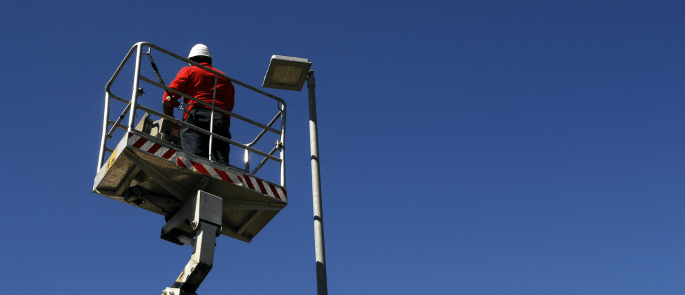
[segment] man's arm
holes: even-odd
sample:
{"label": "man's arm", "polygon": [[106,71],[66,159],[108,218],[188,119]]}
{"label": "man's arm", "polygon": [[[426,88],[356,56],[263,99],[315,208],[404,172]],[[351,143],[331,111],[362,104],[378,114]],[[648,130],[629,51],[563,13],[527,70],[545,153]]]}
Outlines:
{"label": "man's arm", "polygon": [[[163,95],[162,109],[164,114],[174,117],[174,107],[179,106],[178,98],[175,94],[165,91]],[[171,83],[169,87],[180,91],[184,90],[187,83],[188,77],[188,68],[184,68],[179,71],[176,77]]]}
{"label": "man's arm", "polygon": [[174,109],[173,107],[169,105],[167,100],[163,100],[162,105],[162,109],[164,113],[165,114],[169,116],[174,117]]}

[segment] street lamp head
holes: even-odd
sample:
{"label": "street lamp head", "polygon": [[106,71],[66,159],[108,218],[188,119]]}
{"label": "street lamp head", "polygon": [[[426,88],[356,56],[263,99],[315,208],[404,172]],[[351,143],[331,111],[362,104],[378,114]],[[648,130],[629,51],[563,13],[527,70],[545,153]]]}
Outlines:
{"label": "street lamp head", "polygon": [[262,87],[287,90],[301,91],[302,88],[308,76],[311,63],[308,59],[302,58],[283,56],[277,55],[273,55],[271,59],[270,64],[263,82]]}

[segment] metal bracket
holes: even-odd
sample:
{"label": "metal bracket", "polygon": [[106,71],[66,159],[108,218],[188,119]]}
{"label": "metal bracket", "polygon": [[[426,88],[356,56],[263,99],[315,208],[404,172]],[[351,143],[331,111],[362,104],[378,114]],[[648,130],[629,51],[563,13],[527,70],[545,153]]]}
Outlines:
{"label": "metal bracket", "polygon": [[143,87],[139,87],[137,93],[137,97],[141,97],[142,96],[145,94],[144,89]]}
{"label": "metal bracket", "polygon": [[[216,237],[221,234],[222,213],[223,199],[200,190],[172,217],[162,229],[161,238],[180,245],[188,244],[194,247],[194,251],[189,261],[177,279],[173,286],[164,290],[168,295],[192,295],[197,289],[212,268],[214,255],[215,241]],[[194,242],[191,237],[195,237]]]}

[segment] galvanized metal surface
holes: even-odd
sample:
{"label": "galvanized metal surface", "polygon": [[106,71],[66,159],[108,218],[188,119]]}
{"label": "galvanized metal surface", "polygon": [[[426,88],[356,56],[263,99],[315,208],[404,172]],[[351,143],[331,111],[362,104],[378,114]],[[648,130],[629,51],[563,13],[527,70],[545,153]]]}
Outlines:
{"label": "galvanized metal surface", "polygon": [[135,120],[136,105],[139,94],[140,71],[141,65],[141,57],[143,52],[142,48],[142,44],[138,43],[137,45],[135,68],[133,86],[131,98],[129,120],[128,127],[128,131],[132,131]]}
{"label": "galvanized metal surface", "polygon": [[315,244],[316,267],[317,283],[317,295],[323,295],[327,294],[327,280],[324,237],[323,218],[321,192],[320,169],[319,159],[318,138],[315,90],[315,84],[314,71],[310,70],[307,81],[309,108],[309,119],[310,141],[311,158],[312,180]]}
{"label": "galvanized metal surface", "polygon": [[286,123],[286,115],[285,108],[286,108],[285,104],[280,104],[279,106],[281,117],[281,137],[280,142],[282,146],[280,154],[281,161],[280,170],[281,185],[285,186],[286,177],[285,170],[286,165],[285,164],[285,145]]}
{"label": "galvanized metal surface", "polygon": [[110,104],[109,93],[107,92],[105,96],[105,103],[103,119],[101,140],[99,154],[98,158],[97,171],[99,171],[103,164],[105,152],[107,151],[106,143],[108,139],[107,134],[109,123]]}

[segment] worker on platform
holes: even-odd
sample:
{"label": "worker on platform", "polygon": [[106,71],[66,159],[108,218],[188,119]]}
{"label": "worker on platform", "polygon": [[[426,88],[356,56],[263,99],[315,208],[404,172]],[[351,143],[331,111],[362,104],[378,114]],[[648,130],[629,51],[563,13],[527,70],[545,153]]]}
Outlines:
{"label": "worker on platform", "polygon": [[[169,87],[196,98],[210,105],[213,101],[215,80],[216,75],[197,66],[192,65],[181,69]],[[216,83],[216,95],[214,103],[215,108],[213,126],[214,133],[230,139],[230,117],[216,110],[221,109],[232,111],[234,107],[234,99],[235,91],[233,85],[228,79],[218,76]],[[180,134],[183,149],[187,152],[203,157],[208,158],[209,146],[209,136],[186,127],[182,127]],[[183,121],[209,131],[212,114],[212,109],[184,97],[185,110],[183,116]],[[212,56],[207,46],[203,44],[196,44],[189,53],[188,59],[208,68],[223,74],[224,73],[212,67]],[[215,137],[212,142],[212,157],[215,162],[228,165],[229,161],[230,144]],[[178,106],[180,96],[167,91],[163,97],[163,110],[165,114],[173,117],[173,108]]]}

